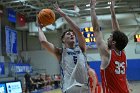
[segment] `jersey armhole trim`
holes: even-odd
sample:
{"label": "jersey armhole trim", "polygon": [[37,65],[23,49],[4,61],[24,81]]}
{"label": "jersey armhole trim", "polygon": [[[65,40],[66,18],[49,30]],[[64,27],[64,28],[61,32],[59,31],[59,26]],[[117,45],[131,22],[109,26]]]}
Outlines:
{"label": "jersey armhole trim", "polygon": [[112,54],[112,50],[108,51],[110,52],[109,55],[110,53],[108,62],[107,65],[102,69],[106,69],[109,65],[111,60]]}

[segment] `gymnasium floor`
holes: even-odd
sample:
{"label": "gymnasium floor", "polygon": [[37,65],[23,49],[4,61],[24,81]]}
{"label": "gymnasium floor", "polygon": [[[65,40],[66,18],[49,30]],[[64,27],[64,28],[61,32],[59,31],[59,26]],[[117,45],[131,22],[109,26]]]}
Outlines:
{"label": "gymnasium floor", "polygon": [[140,81],[130,81],[129,84],[131,85],[129,85],[132,90],[132,93],[140,93]]}
{"label": "gymnasium floor", "polygon": [[[132,93],[140,93],[140,81],[129,81],[129,84],[131,85],[129,85],[132,90]],[[42,92],[45,93],[62,93],[60,89],[55,89],[57,90],[53,90],[48,92]]]}
{"label": "gymnasium floor", "polygon": [[47,92],[42,92],[45,93],[62,93],[61,90],[62,89],[57,89]]}

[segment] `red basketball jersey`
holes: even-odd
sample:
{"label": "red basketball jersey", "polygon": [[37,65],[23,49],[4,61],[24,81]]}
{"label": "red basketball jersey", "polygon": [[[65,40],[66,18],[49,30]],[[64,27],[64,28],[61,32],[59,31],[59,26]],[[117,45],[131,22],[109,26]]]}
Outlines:
{"label": "red basketball jersey", "polygon": [[126,60],[126,56],[124,52],[125,51],[121,51],[120,55],[117,54],[115,50],[111,50],[111,55],[108,66],[104,69],[101,69],[101,73],[102,83],[103,93],[129,93],[126,79],[126,64],[127,66]]}

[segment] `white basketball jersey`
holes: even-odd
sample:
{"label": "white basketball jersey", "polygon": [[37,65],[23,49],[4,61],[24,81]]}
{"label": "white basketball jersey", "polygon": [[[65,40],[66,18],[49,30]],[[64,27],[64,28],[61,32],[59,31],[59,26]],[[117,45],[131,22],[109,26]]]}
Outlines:
{"label": "white basketball jersey", "polygon": [[[62,80],[63,89],[62,87],[63,92],[67,91],[68,90],[72,90],[73,87],[73,89],[77,87],[74,86],[87,86],[88,80],[87,70],[86,65],[86,58],[84,54],[82,52],[79,46],[78,46],[73,49],[68,48],[64,48],[62,52],[62,58],[60,63],[61,65],[61,70],[63,82]],[[85,90],[88,91],[87,87]],[[88,93],[89,92],[85,92],[83,93]],[[72,92],[67,92],[70,93]],[[82,90],[84,91],[84,89]],[[82,92],[80,92],[82,93],[84,92]]]}

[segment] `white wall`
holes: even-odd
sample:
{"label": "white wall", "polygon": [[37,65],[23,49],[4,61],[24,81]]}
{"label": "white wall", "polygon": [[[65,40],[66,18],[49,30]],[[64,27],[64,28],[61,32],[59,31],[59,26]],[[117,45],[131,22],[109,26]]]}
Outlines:
{"label": "white wall", "polygon": [[36,50],[40,50],[41,48],[39,40],[37,36],[28,36],[27,46],[27,50],[30,51]]}
{"label": "white wall", "polygon": [[[59,63],[55,57],[56,56],[54,56],[51,54],[46,51],[48,50],[44,50],[41,46],[39,41],[38,36],[32,36],[28,37],[28,51],[24,51],[22,52],[22,56],[23,56],[26,58],[24,59],[31,58],[31,66],[32,64],[33,68],[38,69],[39,72],[42,71],[44,72],[43,68],[44,70],[45,68],[45,72],[50,75],[57,74],[61,73],[60,72],[59,66],[58,62]],[[49,33],[45,33],[46,36],[48,41],[52,43],[57,47],[60,47],[61,45],[60,37],[60,33],[58,32],[59,33],[55,32],[51,32]]]}
{"label": "white wall", "polygon": [[[49,53],[45,50],[41,50],[39,51],[35,51],[23,52],[22,56],[23,55],[25,55],[26,57],[26,55],[30,57],[31,57],[31,64],[33,67],[33,69],[38,69],[38,71],[41,71],[42,73],[42,71],[47,73],[47,74],[51,75],[55,74],[59,74],[60,72],[59,63],[56,58],[57,57],[55,57],[51,54]],[[45,68],[45,71],[44,70]]]}
{"label": "white wall", "polygon": [[[28,51],[39,50],[41,49],[41,46],[39,41],[38,36],[28,36],[28,40],[27,45]],[[55,32],[48,32],[46,33],[45,33],[47,40],[52,43],[56,45],[54,46],[60,47],[61,46],[60,39],[60,33],[58,32],[59,33]]]}

